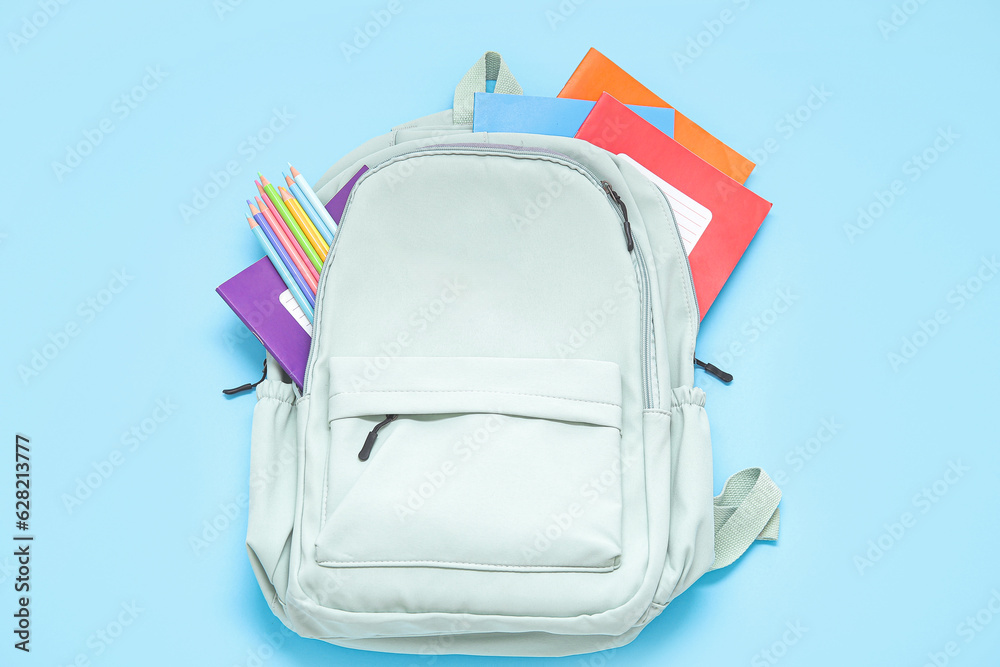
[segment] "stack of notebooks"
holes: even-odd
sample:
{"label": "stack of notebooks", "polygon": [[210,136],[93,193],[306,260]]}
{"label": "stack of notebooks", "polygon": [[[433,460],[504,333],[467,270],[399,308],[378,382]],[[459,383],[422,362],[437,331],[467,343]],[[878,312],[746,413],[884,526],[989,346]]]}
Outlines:
{"label": "stack of notebooks", "polygon": [[[665,102],[598,51],[591,48],[556,98],[484,93],[475,94],[473,130],[477,132],[511,132],[575,137],[592,143],[623,158],[653,182],[664,193],[674,213],[691,266],[701,317],[705,316],[768,213],[772,205],[743,186],[755,165]],[[311,296],[298,280],[300,296],[296,295],[295,275],[277,265],[283,262],[269,250],[268,255],[219,287],[218,291],[301,389],[311,340],[311,310],[301,302]],[[302,196],[329,225],[331,239],[351,189],[367,167],[363,167],[323,208],[299,174],[287,179],[292,193],[281,191],[278,198]],[[290,251],[284,264],[295,263]],[[313,248],[321,256],[322,242]]]}

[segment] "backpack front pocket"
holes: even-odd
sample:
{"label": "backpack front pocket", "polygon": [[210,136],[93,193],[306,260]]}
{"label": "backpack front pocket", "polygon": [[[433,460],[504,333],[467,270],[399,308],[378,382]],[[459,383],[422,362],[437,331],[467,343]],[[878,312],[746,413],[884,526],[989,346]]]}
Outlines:
{"label": "backpack front pocket", "polygon": [[395,358],[337,357],[330,359],[330,446],[320,532],[316,544],[316,562],[327,567],[424,567],[523,572],[608,571],[618,567],[621,557],[621,378],[617,363],[574,359],[542,359],[399,357]]}

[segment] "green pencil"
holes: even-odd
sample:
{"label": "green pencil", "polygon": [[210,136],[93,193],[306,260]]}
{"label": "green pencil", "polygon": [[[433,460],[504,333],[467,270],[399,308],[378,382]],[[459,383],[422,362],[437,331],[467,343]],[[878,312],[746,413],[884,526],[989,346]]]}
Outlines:
{"label": "green pencil", "polygon": [[322,271],[323,262],[294,218],[289,212],[277,191],[262,174],[258,172],[260,179],[258,186],[262,195],[267,197],[283,220],[318,273]]}

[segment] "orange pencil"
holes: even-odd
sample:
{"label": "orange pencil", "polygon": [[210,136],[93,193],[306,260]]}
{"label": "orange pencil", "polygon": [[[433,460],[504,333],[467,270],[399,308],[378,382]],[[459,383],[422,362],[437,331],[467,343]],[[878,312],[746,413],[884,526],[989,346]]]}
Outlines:
{"label": "orange pencil", "polygon": [[283,228],[279,225],[272,222],[265,213],[266,207],[262,210],[256,205],[248,201],[252,216],[256,216],[260,214],[271,228],[272,231],[279,242],[311,291],[315,295],[318,288],[318,281],[310,273],[311,264],[303,259],[295,250],[298,246],[292,241],[290,241]]}
{"label": "orange pencil", "polygon": [[279,229],[283,231],[286,238],[292,243],[292,251],[289,252],[290,256],[297,257],[307,266],[307,270],[303,274],[311,284],[315,281],[318,286],[318,272],[309,259],[304,250],[297,241],[285,224],[281,217],[274,211],[273,206],[269,206],[269,201],[260,197],[255,197],[255,201],[262,214],[273,229]]}
{"label": "orange pencil", "polygon": [[283,202],[320,257],[324,262],[329,250],[329,247],[298,202],[284,186],[279,186],[278,189]]}

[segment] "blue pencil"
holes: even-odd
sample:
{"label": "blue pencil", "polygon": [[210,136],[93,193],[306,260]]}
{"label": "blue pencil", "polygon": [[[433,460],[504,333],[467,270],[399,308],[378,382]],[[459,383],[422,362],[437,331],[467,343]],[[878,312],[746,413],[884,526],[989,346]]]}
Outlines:
{"label": "blue pencil", "polygon": [[306,197],[301,188],[293,179],[285,175],[285,179],[290,191],[302,207],[306,214],[317,229],[328,245],[332,244],[334,231],[330,230],[322,218],[316,211],[308,197]]}
{"label": "blue pencil", "polygon": [[295,168],[289,164],[292,177],[299,186],[306,199],[308,199],[313,208],[322,220],[330,233],[332,237],[336,232],[337,224],[330,215],[302,174]]}
{"label": "blue pencil", "polygon": [[309,322],[313,323],[314,312],[312,307],[291,275],[272,244],[268,239],[258,222],[248,216],[247,220],[253,232],[272,263],[298,304],[305,314]]}
{"label": "blue pencil", "polygon": [[266,217],[253,203],[247,200],[253,218],[259,225],[285,265],[293,279],[309,301],[310,305],[315,307],[314,295],[308,283],[296,265]]}

